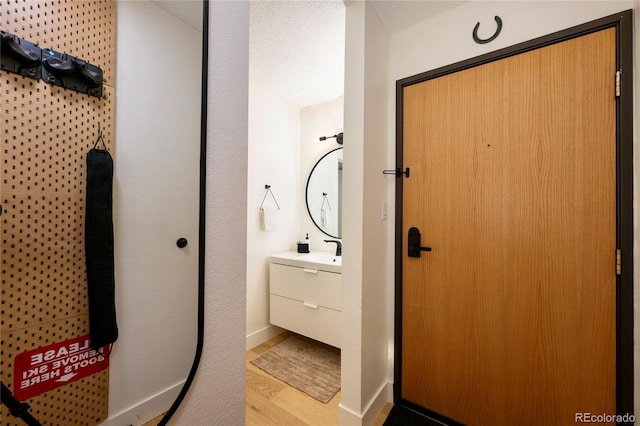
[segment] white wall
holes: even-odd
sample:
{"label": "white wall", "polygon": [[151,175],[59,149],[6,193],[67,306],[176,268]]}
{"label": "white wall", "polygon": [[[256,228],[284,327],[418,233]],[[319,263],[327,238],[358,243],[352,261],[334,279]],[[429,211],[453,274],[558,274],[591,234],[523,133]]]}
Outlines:
{"label": "white wall", "polygon": [[[254,81],[250,72],[249,100],[248,143],[248,169],[247,208],[248,212],[247,235],[247,351],[281,332],[279,328],[271,326],[269,322],[269,310],[268,259],[270,255],[295,249],[295,243],[299,238],[299,227],[300,223],[299,206],[303,202],[301,185],[299,181],[300,129],[299,109]],[[264,231],[260,219],[260,208],[263,198],[265,207],[280,208],[277,212],[278,230]],[[270,194],[265,198],[265,184],[271,185],[271,191],[277,202],[277,206]]]}
{"label": "white wall", "polygon": [[[116,135],[115,147],[114,210],[116,285],[116,303],[119,335],[110,360],[109,425],[140,424],[166,410],[174,400],[190,369],[196,346],[198,206],[201,45],[202,34],[148,1],[130,2],[118,2],[117,15]],[[175,246],[176,239],[185,236],[191,243],[182,251]]]}
{"label": "white wall", "polygon": [[389,345],[393,338],[390,291],[393,287],[393,252],[388,249],[393,240],[389,240],[389,228],[392,224],[381,217],[381,204],[388,200],[389,178],[381,171],[393,167],[394,161],[387,158],[389,140],[387,139],[388,69],[388,34],[368,2],[348,2],[347,7],[345,94],[345,125],[343,217],[344,230],[343,279],[343,306],[342,369],[342,400],[339,407],[340,424],[371,424],[386,401],[391,399],[391,386],[389,382]]}
{"label": "white wall", "polygon": [[[343,131],[344,113],[344,96],[300,109],[301,132],[300,143],[300,155],[299,159],[300,169],[299,179],[301,199],[298,208],[298,214],[301,220],[297,239],[302,239],[309,233],[310,247],[312,251],[335,252],[335,244],[324,243],[324,239],[332,239],[317,228],[310,218],[306,205],[306,186],[309,175],[314,166],[321,157],[330,151],[341,146],[337,143],[335,138],[319,141],[320,136],[331,136]],[[338,208],[337,204],[333,203],[331,208]]]}
{"label": "white wall", "polygon": [[338,413],[339,425],[360,425],[362,393],[361,379],[362,375],[361,356],[363,348],[361,343],[362,313],[362,242],[363,230],[361,220],[363,201],[362,189],[363,185],[364,113],[364,72],[365,20],[364,15],[366,6],[365,2],[352,2],[346,4],[345,65],[344,127],[345,138],[350,142],[344,146],[343,197],[343,266],[342,270],[343,286],[342,339],[341,362],[341,400]]}
{"label": "white wall", "polygon": [[247,219],[247,157],[249,17],[249,3],[245,1],[225,2],[209,1],[209,69],[206,198],[205,307],[203,352],[197,375],[189,392],[170,423],[172,425],[243,425],[245,418],[245,370]]}
{"label": "white wall", "polygon": [[[540,2],[532,1],[510,2],[495,2],[473,1],[436,17],[395,33],[391,36],[389,61],[390,67],[390,77],[388,82],[389,98],[389,111],[388,142],[391,147],[395,144],[395,80],[407,77],[558,31],[634,7],[634,1],[566,1]],[[635,395],[636,407],[640,407],[640,350],[637,342],[640,338],[640,315],[638,315],[638,299],[640,292],[640,258],[638,242],[640,235],[637,225],[640,212],[638,200],[640,196],[639,187],[637,142],[638,138],[638,121],[636,118],[635,183],[635,207],[636,220],[635,241],[636,271],[635,286],[636,308],[636,325],[635,332],[638,339],[636,343]],[[504,24],[501,34],[494,42],[484,45],[477,45],[471,38],[471,31],[478,20],[490,26],[495,25],[493,17],[498,14],[502,19]],[[640,45],[640,36],[637,30],[639,13],[636,9],[635,51],[636,55],[636,114],[637,118],[638,82],[637,52]],[[388,224],[391,226],[394,220],[391,210]],[[390,268],[393,263],[393,259],[390,255],[387,260]],[[395,196],[391,190],[389,200],[390,204]],[[635,7],[638,8],[639,1],[635,1]]]}
{"label": "white wall", "polygon": [[365,424],[371,424],[384,403],[392,399],[392,386],[388,384],[389,350],[393,341],[393,322],[391,312],[393,301],[394,265],[387,260],[394,257],[394,231],[394,223],[382,217],[382,203],[387,203],[387,211],[394,209],[394,204],[389,202],[389,190],[395,189],[395,177],[382,174],[383,169],[394,169],[395,158],[387,159],[388,145],[388,111],[386,107],[392,98],[387,91],[389,76],[389,35],[372,7],[367,3],[365,34],[365,112],[364,147],[364,201],[362,217],[364,231],[363,242],[363,278],[362,287],[363,309],[362,315],[363,325],[362,329],[363,411]]}

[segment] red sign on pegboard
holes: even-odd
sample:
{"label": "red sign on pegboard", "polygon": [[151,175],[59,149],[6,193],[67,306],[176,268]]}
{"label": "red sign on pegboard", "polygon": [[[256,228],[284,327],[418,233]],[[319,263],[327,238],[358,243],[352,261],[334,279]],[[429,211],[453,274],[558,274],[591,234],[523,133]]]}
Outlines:
{"label": "red sign on pegboard", "polygon": [[109,364],[108,356],[109,346],[107,345],[99,352],[91,349],[89,336],[87,335],[32,350],[17,355],[14,360],[14,388],[13,392],[16,399],[23,401],[94,374],[107,368]]}

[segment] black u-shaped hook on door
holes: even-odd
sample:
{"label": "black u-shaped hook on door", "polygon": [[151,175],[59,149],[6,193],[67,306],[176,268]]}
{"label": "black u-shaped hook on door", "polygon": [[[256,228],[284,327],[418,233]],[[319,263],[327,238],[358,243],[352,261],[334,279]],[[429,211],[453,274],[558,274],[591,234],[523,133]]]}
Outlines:
{"label": "black u-shaped hook on door", "polygon": [[477,33],[480,25],[479,21],[475,26],[473,32],[473,38],[476,43],[481,44],[486,44],[496,39],[500,33],[502,29],[502,21],[499,16],[495,16],[495,20],[497,24],[497,28],[495,33],[491,37],[484,39],[479,38]]}

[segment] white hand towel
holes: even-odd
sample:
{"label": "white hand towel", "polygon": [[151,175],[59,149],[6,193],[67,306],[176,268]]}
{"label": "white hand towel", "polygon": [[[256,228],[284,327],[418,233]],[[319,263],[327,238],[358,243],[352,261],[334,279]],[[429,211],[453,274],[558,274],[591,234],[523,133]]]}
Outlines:
{"label": "white hand towel", "polygon": [[330,224],[330,217],[326,210],[324,209],[322,210],[321,211],[321,227],[325,228],[329,226]]}
{"label": "white hand towel", "polygon": [[262,227],[264,231],[273,231],[278,229],[278,217],[277,210],[273,208],[268,206],[264,206],[261,210],[261,217]]}

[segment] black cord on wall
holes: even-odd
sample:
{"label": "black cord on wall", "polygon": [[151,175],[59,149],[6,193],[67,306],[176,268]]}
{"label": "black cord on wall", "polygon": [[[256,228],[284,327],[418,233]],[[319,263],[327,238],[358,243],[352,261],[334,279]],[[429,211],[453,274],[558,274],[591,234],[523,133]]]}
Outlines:
{"label": "black cord on wall", "polygon": [[199,238],[198,271],[198,305],[197,324],[198,330],[196,351],[191,369],[185,383],[175,401],[158,424],[160,426],[165,426],[175,413],[187,394],[196,374],[202,354],[204,337],[204,308],[205,286],[204,278],[205,250],[205,213],[206,191],[206,163],[207,141],[207,104],[208,82],[208,46],[209,12],[209,0],[203,0],[202,78],[201,107],[200,181],[199,190]]}
{"label": "black cord on wall", "polygon": [[30,407],[29,404],[21,402],[15,398],[7,386],[1,383],[1,389],[0,393],[1,403],[8,408],[10,415],[20,418],[29,426],[41,426],[41,423],[32,416],[29,411]]}

